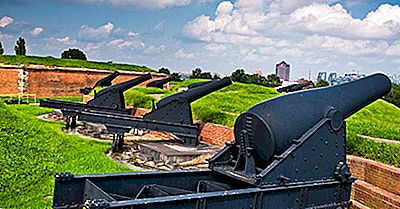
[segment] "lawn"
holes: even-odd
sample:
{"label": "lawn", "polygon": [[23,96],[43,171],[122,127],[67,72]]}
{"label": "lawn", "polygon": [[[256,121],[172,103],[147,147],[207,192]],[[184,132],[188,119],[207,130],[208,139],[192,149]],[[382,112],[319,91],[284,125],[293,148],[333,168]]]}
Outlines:
{"label": "lawn", "polygon": [[154,72],[156,71],[145,66],[141,66],[130,64],[124,64],[103,62],[91,61],[80,60],[70,59],[63,59],[51,57],[26,56],[6,55],[0,55],[0,63],[20,65],[22,64],[27,65],[31,64],[34,65],[57,66],[60,67],[70,67],[87,68],[103,70],[110,70],[114,71],[121,70],[133,71],[142,72]]}
{"label": "lawn", "polygon": [[100,173],[125,172],[131,170],[111,160],[105,155],[105,151],[110,147],[110,143],[103,143],[65,134],[62,130],[63,124],[55,123],[45,122],[36,118],[35,115],[44,113],[50,110],[31,105],[5,106],[1,101],[0,106],[0,154],[0,202],[0,208],[51,208],[54,182],[53,175],[57,172],[63,172],[68,171],[79,174]]}

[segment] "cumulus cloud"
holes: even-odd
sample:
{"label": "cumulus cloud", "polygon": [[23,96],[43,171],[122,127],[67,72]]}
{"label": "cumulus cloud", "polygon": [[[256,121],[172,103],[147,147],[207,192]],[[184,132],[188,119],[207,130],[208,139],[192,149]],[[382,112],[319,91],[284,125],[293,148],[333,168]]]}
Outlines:
{"label": "cumulus cloud", "polygon": [[114,27],[114,26],[112,23],[108,22],[107,24],[100,26],[96,28],[91,27],[86,25],[81,26],[78,36],[78,39],[84,41],[92,42],[96,42],[104,40],[110,35]]}
{"label": "cumulus cloud", "polygon": [[31,32],[30,30],[30,34],[33,36],[36,36],[43,32],[45,30],[41,27],[38,27],[34,28]]}
{"label": "cumulus cloud", "polygon": [[14,19],[8,16],[3,16],[0,20],[0,28],[4,28],[6,27],[14,21]]}
{"label": "cumulus cloud", "polygon": [[[197,42],[204,42],[203,53],[207,53],[217,45],[230,46],[230,51],[225,58],[231,58],[236,64],[241,63],[252,66],[256,63],[274,62],[284,59],[294,60],[296,66],[323,65],[329,68],[347,67],[344,61],[338,61],[338,59],[359,61],[369,68],[376,67],[379,60],[390,60],[399,55],[400,47],[398,40],[400,36],[400,6],[396,5],[383,4],[360,19],[354,18],[345,7],[333,0],[306,0],[302,1],[290,0],[237,0],[236,2],[226,1],[220,2],[215,11],[215,16],[201,15],[187,22],[182,29],[182,33],[185,37]],[[177,51],[176,56],[193,58],[189,55],[197,52],[188,53],[184,49]]]}

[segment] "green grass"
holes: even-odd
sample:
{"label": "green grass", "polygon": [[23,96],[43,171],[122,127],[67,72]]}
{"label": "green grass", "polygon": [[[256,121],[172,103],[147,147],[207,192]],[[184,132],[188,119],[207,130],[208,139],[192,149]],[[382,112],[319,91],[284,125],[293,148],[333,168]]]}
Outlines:
{"label": "green grass", "polygon": [[244,84],[235,82],[235,83],[227,87],[206,96],[192,103],[192,108],[195,119],[205,122],[215,123],[229,126],[233,126],[235,120],[239,114],[244,112],[252,106],[256,104],[276,96],[281,95],[276,90],[258,85],[252,84]]}
{"label": "green grass", "polygon": [[35,115],[44,113],[50,110],[31,105],[5,106],[1,101],[0,106],[0,154],[0,202],[0,208],[51,208],[54,183],[53,175],[57,172],[63,172],[68,171],[79,174],[123,172],[131,170],[109,159],[104,152],[110,147],[109,143],[99,142],[81,138],[76,136],[68,135],[62,132],[62,124],[56,123],[45,122],[35,118]]}
{"label": "green grass", "polygon": [[87,68],[103,70],[110,70],[114,71],[121,70],[133,71],[142,72],[154,72],[156,71],[145,66],[140,66],[128,64],[109,63],[105,62],[88,61],[71,59],[62,59],[51,57],[26,56],[6,55],[0,55],[0,63],[20,65],[22,64],[27,65],[31,64],[34,65],[57,66],[60,67],[70,67]]}
{"label": "green grass", "polygon": [[348,132],[353,132],[357,134],[365,135],[373,137],[389,139],[394,140],[400,140],[400,108],[397,107],[383,100],[379,100],[375,102],[364,108],[352,116],[347,120],[348,128]]}

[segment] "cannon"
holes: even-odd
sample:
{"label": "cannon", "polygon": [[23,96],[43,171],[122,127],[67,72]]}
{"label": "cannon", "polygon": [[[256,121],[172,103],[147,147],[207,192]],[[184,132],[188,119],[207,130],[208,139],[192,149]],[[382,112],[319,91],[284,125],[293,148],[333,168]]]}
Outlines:
{"label": "cannon", "polygon": [[175,94],[165,98],[157,102],[152,111],[146,114],[142,117],[136,117],[128,115],[96,109],[96,110],[87,108],[83,110],[72,110],[69,114],[78,116],[80,120],[95,123],[102,124],[107,128],[108,132],[114,134],[113,147],[113,151],[115,151],[123,146],[124,142],[124,134],[129,131],[141,129],[172,133],[179,142],[188,146],[195,146],[198,144],[199,128],[200,128],[198,124],[194,124],[191,109],[190,103],[206,95],[232,84],[231,79],[228,77],[211,82],[205,85]]}
{"label": "cannon", "polygon": [[[127,90],[148,80],[152,78],[151,74],[147,74],[118,84],[110,86],[94,94],[94,98],[89,101],[85,104],[80,103],[70,102],[55,100],[44,100],[40,101],[40,106],[44,107],[60,109],[66,117],[66,129],[72,128],[76,127],[77,112],[87,109],[103,111],[118,113],[126,115],[130,114],[132,111],[125,108],[125,102],[123,93]],[[102,85],[112,80],[114,76],[118,75],[118,72],[116,72],[105,78],[102,82],[99,81]]]}
{"label": "cannon", "polygon": [[351,204],[350,197],[351,185],[356,180],[352,177],[346,162],[345,142],[346,138],[346,126],[345,119],[390,91],[391,83],[387,76],[380,74],[375,74],[356,81],[334,86],[289,93],[255,105],[238,117],[234,126],[235,139],[209,160],[209,169],[205,170],[107,174],[83,175],[74,175],[70,173],[60,173],[55,175],[55,183],[53,209],[84,207],[88,209],[118,209],[129,208],[152,209],[156,208],[183,209],[223,209],[244,208],[249,209],[274,208],[349,208]]}
{"label": "cannon", "polygon": [[288,86],[282,87],[277,89],[277,91],[281,93],[284,92],[289,93],[287,92],[292,92],[302,90],[303,88],[308,86],[312,84],[311,82],[303,82],[305,83],[293,84]]}
{"label": "cannon", "polygon": [[162,89],[164,84],[168,83],[168,82],[172,81],[172,78],[170,77],[169,77],[162,79],[153,81],[148,83],[146,86],[147,87],[161,88]]}
{"label": "cannon", "polygon": [[197,87],[202,86],[211,82],[213,81],[205,81],[203,82],[199,82],[193,83],[188,85],[188,89],[196,88]]}
{"label": "cannon", "polygon": [[112,80],[113,80],[121,74],[117,71],[116,71],[111,74],[97,81],[93,87],[88,87],[82,88],[80,89],[80,93],[85,94],[83,95],[88,95],[93,90],[97,87],[102,87],[111,86],[112,84]]}

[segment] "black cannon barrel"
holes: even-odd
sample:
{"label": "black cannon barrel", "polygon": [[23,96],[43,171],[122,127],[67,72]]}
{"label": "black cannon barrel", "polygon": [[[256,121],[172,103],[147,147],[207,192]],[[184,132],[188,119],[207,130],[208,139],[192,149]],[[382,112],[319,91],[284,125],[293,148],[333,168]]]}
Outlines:
{"label": "black cannon barrel", "polygon": [[173,79],[170,77],[169,77],[162,79],[153,81],[148,83],[146,86],[147,87],[163,88],[163,85],[171,81]]}
{"label": "black cannon barrel", "polygon": [[188,89],[192,89],[197,87],[205,85],[214,81],[204,81],[206,82],[201,82],[193,83],[189,85],[188,84]]}
{"label": "black cannon barrel", "polygon": [[99,95],[103,93],[107,92],[111,90],[116,90],[120,92],[123,92],[131,88],[152,78],[151,74],[149,73],[139,77],[114,85],[100,91],[98,94]]}
{"label": "black cannon barrel", "polygon": [[93,88],[97,87],[110,86],[112,81],[113,80],[121,74],[117,71],[116,71],[111,74],[97,81],[93,87]]}
{"label": "black cannon barrel", "polygon": [[232,82],[230,78],[229,77],[225,77],[225,78],[215,81],[213,81],[207,84],[191,89],[187,91],[181,92],[168,97],[161,100],[157,103],[157,107],[160,107],[164,105],[169,103],[177,98],[181,97],[186,98],[189,103],[190,103],[206,95],[223,88],[232,84]]}
{"label": "black cannon barrel", "polygon": [[236,139],[240,139],[240,132],[249,128],[249,123],[251,126],[252,136],[258,160],[266,162],[274,155],[285,151],[291,144],[293,139],[297,139],[309,129],[326,116],[329,111],[333,108],[341,113],[342,118],[347,118],[356,112],[382,96],[390,92],[391,87],[391,83],[388,77],[382,74],[375,74],[358,80],[334,86],[301,91],[284,95],[258,104],[252,107],[246,112],[240,115],[236,121],[234,126]]}

